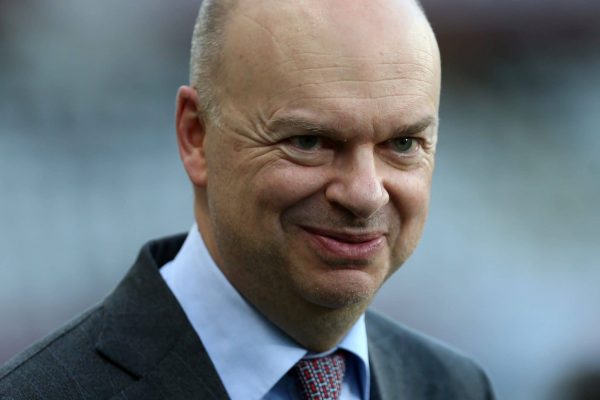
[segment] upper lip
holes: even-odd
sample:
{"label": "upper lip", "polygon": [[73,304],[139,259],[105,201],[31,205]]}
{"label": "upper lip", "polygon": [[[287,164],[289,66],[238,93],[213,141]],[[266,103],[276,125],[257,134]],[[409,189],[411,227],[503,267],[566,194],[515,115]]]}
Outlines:
{"label": "upper lip", "polygon": [[311,233],[332,238],[341,241],[352,243],[361,243],[371,241],[379,238],[386,233],[382,230],[373,230],[337,229],[333,229],[302,226],[303,229]]}

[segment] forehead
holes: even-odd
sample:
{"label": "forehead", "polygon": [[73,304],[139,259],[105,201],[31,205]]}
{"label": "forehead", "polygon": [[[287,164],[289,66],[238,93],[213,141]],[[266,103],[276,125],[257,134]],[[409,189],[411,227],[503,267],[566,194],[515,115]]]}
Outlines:
{"label": "forehead", "polygon": [[374,110],[382,117],[391,113],[397,113],[430,103],[432,109],[437,109],[439,86],[438,54],[434,38],[425,19],[414,5],[401,7],[393,6],[399,1],[371,1],[301,0],[293,1],[266,0],[262,1],[242,1],[231,17],[226,30],[224,62],[221,81],[225,96],[221,99],[240,107],[264,107],[259,112],[269,115],[285,107],[300,108],[316,108],[333,113]]}
{"label": "forehead", "polygon": [[[363,51],[370,49],[375,53],[379,44],[397,43],[406,39],[410,41],[416,38],[407,35],[425,33],[421,28],[428,25],[422,12],[412,0],[246,0],[241,0],[232,14],[233,19],[250,19],[261,29],[280,40],[302,48],[311,38],[316,39],[325,47],[332,44],[337,47],[354,48],[363,46]],[[373,36],[386,37],[385,41],[375,44],[369,40]]]}
{"label": "forehead", "polygon": [[395,55],[404,57],[405,61],[426,61],[433,62],[437,55],[437,48],[432,32],[422,12],[409,0],[354,0],[350,1],[328,0],[248,0],[240,2],[238,6],[232,13],[225,30],[225,55],[237,58],[233,61],[251,62],[296,62],[301,63],[303,59],[319,56],[368,58],[385,62]]}

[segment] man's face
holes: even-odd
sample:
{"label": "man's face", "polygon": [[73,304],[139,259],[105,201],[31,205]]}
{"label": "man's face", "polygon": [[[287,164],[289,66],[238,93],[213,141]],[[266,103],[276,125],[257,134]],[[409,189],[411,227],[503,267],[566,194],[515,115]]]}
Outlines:
{"label": "man's face", "polygon": [[437,135],[436,123],[439,91],[438,51],[420,15],[386,9],[377,2],[366,2],[364,7],[344,4],[324,6],[286,2],[277,8],[243,4],[230,19],[225,44],[225,60],[218,84],[221,124],[208,124],[205,142],[207,165],[206,195],[209,222],[201,225],[210,252],[233,285],[255,305],[276,301],[288,304],[303,303],[330,309],[358,305],[365,308],[384,281],[410,256],[420,237],[427,214]]}

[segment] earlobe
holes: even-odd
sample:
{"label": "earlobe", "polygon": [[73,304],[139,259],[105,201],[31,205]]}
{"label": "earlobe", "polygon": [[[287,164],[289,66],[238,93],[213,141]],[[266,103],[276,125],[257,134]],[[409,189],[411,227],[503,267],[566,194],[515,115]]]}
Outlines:
{"label": "earlobe", "polygon": [[206,134],[204,121],[198,109],[198,94],[196,90],[188,86],[183,86],[178,89],[176,104],[176,128],[179,153],[185,169],[190,179],[195,186],[201,187],[206,186],[207,180],[207,169],[204,148]]}

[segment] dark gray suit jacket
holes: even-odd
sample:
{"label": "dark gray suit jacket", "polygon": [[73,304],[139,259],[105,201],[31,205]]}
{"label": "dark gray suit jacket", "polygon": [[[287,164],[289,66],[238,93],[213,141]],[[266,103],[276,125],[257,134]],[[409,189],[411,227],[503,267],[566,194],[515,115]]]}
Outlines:
{"label": "dark gray suit jacket", "polygon": [[[160,275],[158,268],[175,257],[186,236],[181,235],[149,243],[144,246],[135,264],[115,290],[100,304],[14,358],[0,369],[0,399],[110,399],[114,400],[203,399],[227,399],[226,392],[202,344],[179,305]],[[488,380],[480,368],[468,359],[373,312],[368,312],[366,318],[372,379],[371,399],[404,399],[409,400],[432,399],[493,399]]]}

